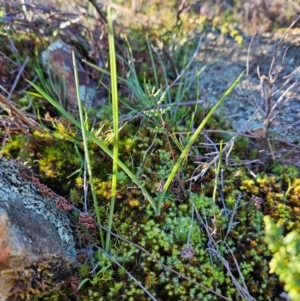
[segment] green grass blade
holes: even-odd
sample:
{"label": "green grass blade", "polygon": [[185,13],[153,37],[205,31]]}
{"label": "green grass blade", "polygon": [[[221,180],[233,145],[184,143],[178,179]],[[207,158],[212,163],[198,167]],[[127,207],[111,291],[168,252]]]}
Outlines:
{"label": "green grass blade", "polygon": [[164,199],[166,193],[171,183],[183,161],[190,149],[197,137],[203,129],[206,124],[214,113],[220,106],[233,90],[241,79],[243,75],[244,71],[240,75],[224,94],[210,111],[207,115],[194,133],[190,138],[187,144],[173,168],[165,184],[162,192],[160,196],[159,195],[158,210],[158,215],[160,212],[161,206]]}
{"label": "green grass blade", "polygon": [[[100,210],[95,191],[93,181],[93,177],[92,168],[90,160],[88,145],[88,139],[86,136],[87,128],[86,128],[84,115],[82,102],[81,100],[79,88],[79,81],[74,51],[72,51],[72,57],[74,69],[74,73],[76,88],[77,97],[80,122],[82,137],[83,141],[85,158],[86,158],[87,168],[89,179],[89,183],[91,188],[92,196],[93,200],[94,210],[96,214],[97,222],[101,225],[101,221]],[[104,245],[104,241],[103,232],[101,228],[99,226],[99,232],[102,245],[103,247]]]}
{"label": "green grass blade", "polygon": [[155,84],[156,89],[157,89],[161,88],[159,87],[158,78],[157,69],[156,67],[154,58],[153,53],[150,42],[147,36],[146,39],[146,40],[149,53],[151,62]]}
{"label": "green grass blade", "polygon": [[[37,85],[30,81],[28,81],[40,94],[43,97],[55,107],[58,111],[78,128],[81,130],[81,124],[69,113],[59,104],[48,95],[40,88]],[[143,185],[131,171],[121,160],[118,160],[118,164],[119,166],[131,179],[141,190],[144,195],[145,199],[146,197],[150,203],[157,214],[157,206],[154,200],[150,195]],[[98,139],[90,132],[85,130],[86,137],[92,141],[96,144],[109,156],[113,159],[113,155],[111,151]]]}
{"label": "green grass blade", "polygon": [[108,252],[109,250],[111,236],[110,231],[111,233],[112,222],[114,210],[115,202],[117,187],[118,160],[119,160],[118,156],[119,134],[118,136],[119,131],[118,110],[118,96],[117,81],[116,60],[116,56],[114,40],[113,25],[111,14],[111,9],[108,5],[107,12],[108,27],[109,41],[109,53],[110,63],[111,85],[112,100],[113,122],[114,139],[113,152],[113,167],[111,195],[111,199],[109,215],[108,220],[108,227],[107,225],[108,230],[106,238],[106,242],[105,251]]}

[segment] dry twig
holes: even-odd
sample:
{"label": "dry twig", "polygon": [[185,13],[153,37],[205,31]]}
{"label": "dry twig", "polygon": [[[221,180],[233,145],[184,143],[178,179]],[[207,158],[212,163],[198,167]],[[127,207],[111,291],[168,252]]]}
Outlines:
{"label": "dry twig", "polygon": [[13,119],[11,120],[15,123],[16,123],[19,128],[23,133],[27,133],[28,131],[28,129],[23,125],[27,125],[30,128],[34,130],[40,131],[41,130],[38,126],[37,123],[28,118],[25,114],[16,108],[11,101],[10,101],[1,94],[0,95],[0,104],[1,102],[3,106],[11,112],[12,116]]}

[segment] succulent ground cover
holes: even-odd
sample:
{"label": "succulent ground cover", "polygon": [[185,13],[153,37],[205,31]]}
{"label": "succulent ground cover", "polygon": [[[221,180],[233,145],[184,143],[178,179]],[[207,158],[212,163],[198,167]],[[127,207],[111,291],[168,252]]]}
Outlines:
{"label": "succulent ground cover", "polygon": [[[76,20],[76,10],[67,12],[64,8],[45,8],[38,3],[26,9],[20,5],[2,4],[4,19],[0,37],[2,46],[1,84],[4,96],[1,115],[2,155],[9,158],[18,158],[32,168],[41,180],[57,193],[67,198],[72,208],[72,226],[77,239],[78,267],[63,289],[51,295],[30,297],[45,300],[159,300],[283,300],[285,289],[293,300],[300,300],[297,269],[299,242],[300,181],[296,142],[289,149],[287,156],[295,154],[291,165],[282,164],[282,157],[273,156],[272,139],[234,131],[231,124],[222,114],[209,116],[211,108],[197,101],[201,96],[196,79],[188,75],[194,62],[190,52],[197,53],[197,40],[191,38],[195,31],[213,32],[232,40],[240,47],[244,39],[243,24],[237,25],[240,18],[253,4],[251,19],[255,19],[255,11],[260,12],[262,21],[277,19],[281,26],[288,27],[293,20],[286,5],[278,3],[282,10],[274,10],[272,5],[264,15],[265,2],[250,2],[249,7],[241,8],[238,2],[225,7],[219,3],[209,6],[209,0],[199,8],[200,3],[174,2],[168,6],[152,3],[129,7],[115,2],[111,15],[91,1],[85,9],[84,23],[66,24],[72,15]],[[39,53],[58,37],[74,46],[86,59],[86,77],[98,81],[98,88],[107,91],[106,100],[85,108],[79,100],[78,108],[70,110],[63,100],[63,84],[42,70]],[[112,18],[116,18],[118,12],[123,16],[115,24],[115,38],[116,54],[112,51],[113,35],[108,33]],[[220,103],[230,94],[236,85],[232,82],[218,98]],[[227,20],[217,17],[220,12],[226,12]],[[34,11],[40,16],[29,21]],[[25,30],[24,24],[31,25],[29,32]],[[113,68],[115,62],[118,71],[117,76]],[[16,18],[24,14],[26,19]],[[128,21],[129,14],[134,22]]]}

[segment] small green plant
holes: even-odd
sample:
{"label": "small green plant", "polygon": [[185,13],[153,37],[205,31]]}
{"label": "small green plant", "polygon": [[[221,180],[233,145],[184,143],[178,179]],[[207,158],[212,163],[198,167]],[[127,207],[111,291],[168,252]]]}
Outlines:
{"label": "small green plant", "polygon": [[283,282],[285,291],[287,292],[292,301],[296,301],[300,300],[300,271],[299,267],[300,261],[300,234],[298,230],[294,230],[284,236],[284,227],[277,223],[276,225],[269,215],[264,217],[265,227],[265,240],[268,246],[269,250],[273,253],[273,257],[270,263],[270,273],[274,273],[278,275],[281,282]]}
{"label": "small green plant", "polygon": [[[47,100],[65,117],[72,123],[82,131],[84,138],[83,142],[90,140],[97,144],[101,149],[115,161],[118,165],[138,186],[142,191],[145,196],[151,204],[157,214],[160,214],[162,205],[165,195],[181,164],[186,157],[192,146],[194,142],[202,130],[213,114],[219,107],[223,102],[227,96],[229,96],[242,77],[243,73],[242,73],[224,94],[203,120],[191,137],[189,139],[186,145],[181,153],[177,162],[175,163],[173,168],[169,175],[162,192],[158,197],[158,201],[157,202],[153,199],[140,181],[126,165],[120,160],[116,160],[115,156],[103,143],[103,142],[96,138],[95,135],[84,127],[82,122],[79,122],[58,103],[54,100],[44,91],[34,83],[30,82],[33,87],[40,93],[37,96],[41,95]],[[96,66],[93,66],[97,69],[100,69]],[[115,81],[115,85],[117,84]]]}

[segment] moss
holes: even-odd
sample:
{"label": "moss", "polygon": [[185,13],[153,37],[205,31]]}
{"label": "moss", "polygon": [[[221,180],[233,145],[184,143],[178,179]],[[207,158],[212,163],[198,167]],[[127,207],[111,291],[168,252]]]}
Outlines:
{"label": "moss", "polygon": [[26,141],[27,141],[26,135],[22,134],[18,134],[20,135],[16,135],[10,136],[10,138],[6,140],[3,148],[1,153],[3,157],[10,158],[14,158],[18,156],[22,151],[26,145]]}
{"label": "moss", "polygon": [[9,294],[7,301],[16,300],[32,300],[36,301],[41,299],[46,300],[51,300],[55,301],[62,300],[70,300],[67,293],[68,281],[62,283],[61,279],[67,279],[66,276],[70,275],[72,271],[71,266],[69,270],[62,260],[58,257],[53,256],[52,258],[48,258],[47,261],[37,262],[28,267],[23,272],[16,272],[13,277],[14,281],[14,288]]}
{"label": "moss", "polygon": [[[235,265],[234,257],[238,263],[251,294],[259,299],[264,298],[265,292],[269,296],[273,293],[274,285],[274,277],[268,274],[268,259],[271,255],[263,241],[262,212],[257,210],[254,204],[248,205],[245,200],[240,200],[239,209],[235,212],[234,223],[219,214],[222,212],[220,201],[213,205],[211,198],[192,194],[192,202],[188,204],[183,204],[177,207],[172,203],[166,210],[167,215],[161,227],[151,218],[143,224],[128,222],[123,223],[118,229],[119,234],[149,250],[155,258],[163,262],[168,266],[208,287],[212,288],[217,284],[221,293],[230,298],[235,298],[236,294],[235,288],[228,285],[232,281],[228,279],[228,274],[216,257],[211,262],[211,257],[207,251],[207,236],[203,232],[196,221],[192,222],[190,215],[192,206],[194,204],[211,232],[217,224],[216,240],[226,238],[226,244],[219,244],[218,249],[231,266]],[[217,297],[198,287],[182,279],[178,278],[164,269],[145,254],[136,249],[132,246],[122,243],[117,250],[113,248],[111,252],[117,255],[118,261],[126,268],[132,267],[137,257],[139,258],[139,273],[134,275],[143,283],[147,284],[148,289],[153,295],[170,300],[190,300],[191,296],[199,296],[203,299],[218,300]],[[124,269],[114,269],[113,279],[118,279],[122,285],[114,294],[114,287],[109,288],[105,294],[114,295],[116,299],[142,298],[143,294],[139,289],[132,287],[124,276]],[[192,226],[190,241],[195,251],[195,256],[189,260],[183,260],[180,255],[186,244],[190,227]],[[214,215],[218,216],[220,224],[211,221]],[[265,286],[265,290],[260,289],[261,285]],[[130,208],[135,211],[135,206]],[[234,276],[239,277],[238,273]]]}
{"label": "moss", "polygon": [[[162,215],[157,218],[137,187],[132,187],[127,176],[120,174],[114,218],[114,232],[150,251],[153,257],[186,276],[212,289],[217,286],[220,293],[232,299],[236,299],[236,288],[230,285],[231,281],[220,259],[207,251],[208,233],[219,243],[214,247],[232,268],[238,263],[251,295],[258,299],[272,298],[280,285],[275,276],[268,274],[268,263],[272,255],[263,240],[263,228],[262,221],[264,214],[269,214],[289,231],[299,226],[299,173],[292,168],[274,168],[272,174],[260,173],[254,178],[246,169],[223,166],[222,197],[218,196],[214,202],[212,198],[215,182],[215,171],[211,168],[202,180],[192,184],[188,199],[178,198],[170,193],[165,201]],[[78,275],[89,280],[79,292],[80,300],[98,300],[111,298],[115,300],[144,299],[144,293],[128,277],[125,271],[131,271],[138,280],[145,285],[154,296],[170,300],[192,300],[196,298],[219,300],[216,296],[166,270],[142,252],[129,244],[113,239],[110,251],[124,268],[112,265],[107,257],[100,253],[96,253],[93,260],[98,267],[92,275],[88,264],[79,268]],[[83,176],[80,157],[81,151],[75,130],[64,125],[55,127],[56,134],[50,133],[37,133],[30,139],[29,144],[23,151],[33,154],[32,160],[40,156],[39,168],[44,179],[51,183],[59,183],[73,173],[77,171],[69,182],[65,182],[71,202],[77,206],[82,206]],[[157,184],[168,175],[173,165],[171,154],[164,134],[156,134],[143,127],[133,134],[134,126],[123,128],[124,134],[121,141],[120,157],[128,163],[142,177],[147,188],[153,194],[157,194]],[[98,155],[98,148],[91,144],[91,153],[94,169],[94,184],[105,225],[111,190],[111,161],[104,155]],[[99,244],[98,238],[90,233],[87,237],[84,228],[80,228],[77,233],[81,243]],[[188,240],[195,252],[191,259],[184,259],[181,254],[188,246]],[[248,147],[247,141],[241,140],[236,152]],[[188,162],[184,168],[193,170],[194,162]],[[192,220],[192,209],[194,205],[197,210]],[[234,272],[235,278],[240,279],[239,272]],[[253,195],[260,199],[259,207]],[[80,152],[74,152],[74,144]],[[104,272],[101,267],[109,267]],[[174,146],[175,152],[180,151]]]}

